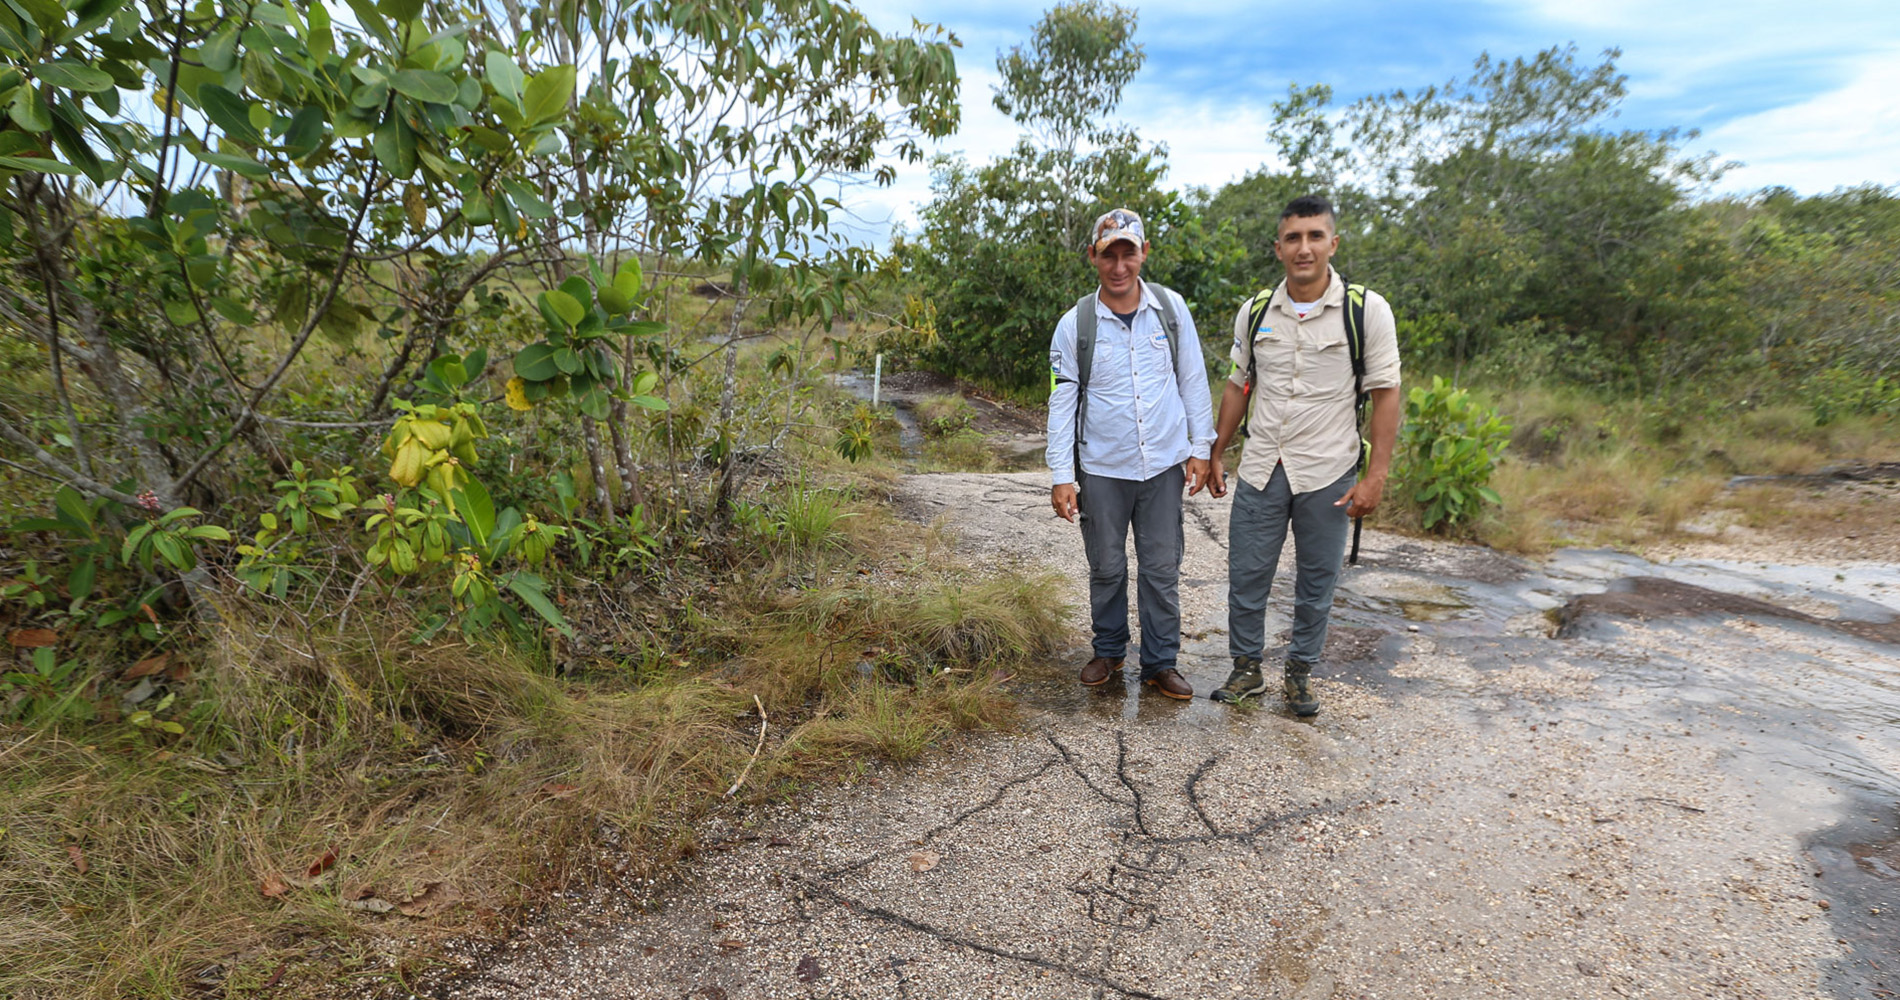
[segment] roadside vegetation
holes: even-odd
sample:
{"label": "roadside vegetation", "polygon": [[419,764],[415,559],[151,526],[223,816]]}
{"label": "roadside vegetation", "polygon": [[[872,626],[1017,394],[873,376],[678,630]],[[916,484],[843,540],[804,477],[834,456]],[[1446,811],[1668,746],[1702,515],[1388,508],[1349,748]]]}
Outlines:
{"label": "roadside vegetation", "polygon": [[[1900,199],[1880,189],[1708,199],[1712,162],[1684,154],[1679,136],[1608,132],[1622,78],[1565,50],[1478,65],[1470,81],[1330,111],[1325,88],[1291,89],[1271,135],[1278,163],[1216,192],[1167,189],[1166,152],[1110,118],[1141,63],[1132,11],[1091,0],[1054,7],[1027,44],[1001,54],[999,106],[1025,127],[1023,143],[990,165],[940,160],[921,228],[884,251],[854,243],[831,191],[881,181],[958,125],[955,40],[931,25],[888,34],[838,3],[506,5],[350,0],[347,22],[323,4],[171,5],[90,0],[32,0],[0,14],[0,503],[0,632],[0,996],[79,998],[406,993],[444,937],[493,935],[575,878],[653,876],[693,850],[699,826],[877,759],[909,760],[954,733],[1011,724],[996,681],[1064,638],[1052,581],[1004,567],[959,565],[942,540],[887,509],[905,428],[839,389],[834,377],[876,350],[1039,406],[1052,321],[1089,286],[1080,231],[1111,203],[1141,210],[1157,247],[1148,274],[1188,296],[1219,378],[1232,306],[1275,270],[1263,238],[1287,196],[1328,190],[1342,206],[1343,269],[1386,291],[1398,307],[1414,417],[1385,523],[1533,551],[1570,542],[1637,543],[1724,502],[1747,524],[1824,519],[1766,485],[1725,493],[1726,477],[1894,457]],[[915,470],[1008,468],[968,400],[947,393],[916,405]]]}

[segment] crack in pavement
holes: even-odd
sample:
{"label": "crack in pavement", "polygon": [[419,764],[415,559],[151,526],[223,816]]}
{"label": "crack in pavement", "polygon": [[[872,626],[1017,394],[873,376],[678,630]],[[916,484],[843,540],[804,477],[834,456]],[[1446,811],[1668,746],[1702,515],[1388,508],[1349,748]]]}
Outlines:
{"label": "crack in pavement", "polygon": [[853,911],[880,919],[955,946],[1061,973],[1102,988],[1111,989],[1124,996],[1144,1000],[1169,1000],[1164,996],[1121,983],[1104,975],[1031,953],[1018,952],[985,943],[836,891],[818,879],[795,873],[788,873],[792,879],[803,885],[811,892]]}

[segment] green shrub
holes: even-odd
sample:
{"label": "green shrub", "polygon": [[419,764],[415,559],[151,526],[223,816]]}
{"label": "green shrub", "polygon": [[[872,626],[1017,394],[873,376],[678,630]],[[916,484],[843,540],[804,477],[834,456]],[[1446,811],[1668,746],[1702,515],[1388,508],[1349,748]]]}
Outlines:
{"label": "green shrub", "polygon": [[1499,457],[1509,441],[1511,426],[1492,409],[1473,401],[1468,390],[1456,388],[1435,375],[1431,388],[1415,387],[1408,394],[1405,425],[1401,435],[1399,478],[1422,509],[1423,527],[1446,534],[1477,515],[1485,503],[1498,504],[1502,501],[1489,483]]}
{"label": "green shrub", "polygon": [[926,397],[917,403],[915,411],[921,430],[928,436],[941,438],[952,436],[970,426],[975,416],[975,411],[968,401],[959,395],[945,394]]}

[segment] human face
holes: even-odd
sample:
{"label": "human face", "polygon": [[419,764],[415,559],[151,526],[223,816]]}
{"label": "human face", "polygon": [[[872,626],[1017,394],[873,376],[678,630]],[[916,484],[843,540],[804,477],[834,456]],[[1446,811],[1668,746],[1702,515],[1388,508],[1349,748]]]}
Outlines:
{"label": "human face", "polygon": [[1118,240],[1103,248],[1090,247],[1089,256],[1098,273],[1103,299],[1111,303],[1139,300],[1139,275],[1149,247],[1145,242],[1139,247],[1127,240]]}
{"label": "human face", "polygon": [[1338,238],[1334,230],[1334,220],[1329,214],[1312,216],[1295,216],[1281,220],[1274,248],[1276,255],[1285,268],[1289,287],[1323,292],[1327,283],[1329,262],[1338,247]]}

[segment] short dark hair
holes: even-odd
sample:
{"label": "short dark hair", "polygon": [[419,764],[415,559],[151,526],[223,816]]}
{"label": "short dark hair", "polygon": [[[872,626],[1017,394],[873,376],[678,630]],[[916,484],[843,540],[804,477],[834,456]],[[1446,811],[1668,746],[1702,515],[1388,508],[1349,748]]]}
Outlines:
{"label": "short dark hair", "polygon": [[1303,218],[1324,215],[1332,218],[1336,223],[1337,215],[1333,206],[1325,197],[1315,194],[1310,194],[1295,198],[1287,204],[1280,215],[1280,221],[1297,217]]}

